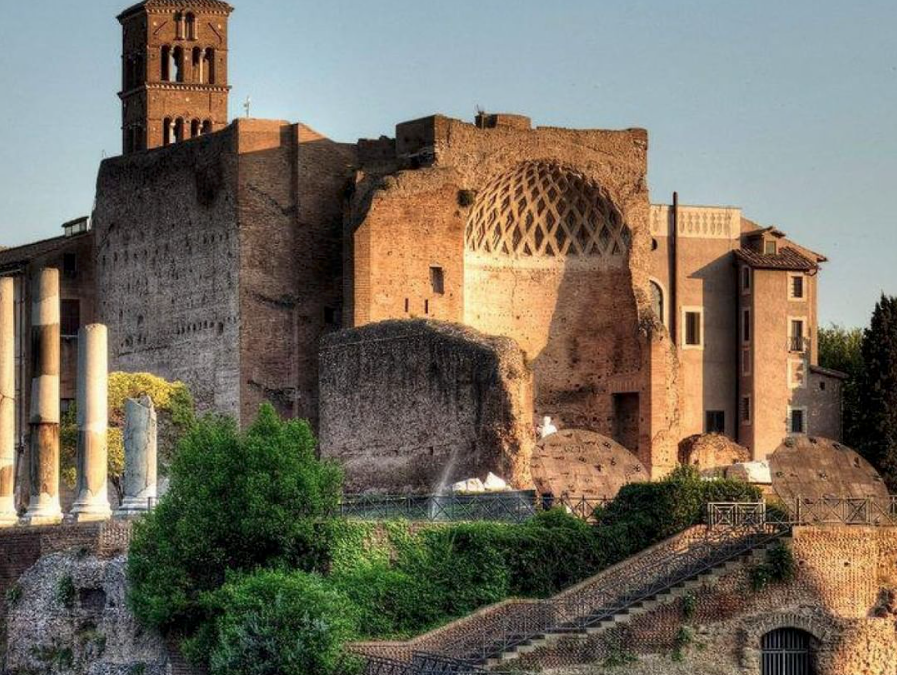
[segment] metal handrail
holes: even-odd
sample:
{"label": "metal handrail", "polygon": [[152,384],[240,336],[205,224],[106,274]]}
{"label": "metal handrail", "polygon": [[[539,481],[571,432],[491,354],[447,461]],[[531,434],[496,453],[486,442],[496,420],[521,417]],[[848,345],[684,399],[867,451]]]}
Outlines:
{"label": "metal handrail", "polygon": [[474,634],[466,634],[442,646],[439,653],[472,664],[483,663],[523,644],[551,633],[581,633],[642,602],[777,538],[790,531],[790,523],[769,521],[755,518],[760,508],[755,504],[743,508],[741,522],[731,525],[718,523],[712,527],[708,526],[703,536],[683,549],[674,549],[654,557],[632,571],[628,578],[621,579],[614,577],[566,596],[521,605],[518,611],[502,616],[497,625],[484,625]]}

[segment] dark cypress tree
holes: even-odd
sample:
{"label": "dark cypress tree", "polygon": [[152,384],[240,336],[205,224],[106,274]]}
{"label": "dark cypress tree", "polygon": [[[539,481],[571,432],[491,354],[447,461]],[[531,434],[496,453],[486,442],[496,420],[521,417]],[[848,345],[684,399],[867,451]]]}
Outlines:
{"label": "dark cypress tree", "polygon": [[863,405],[862,422],[862,446],[858,448],[867,459],[881,471],[892,492],[897,492],[897,298],[883,295],[876,305],[869,328],[865,329],[862,348],[864,365],[861,392]]}

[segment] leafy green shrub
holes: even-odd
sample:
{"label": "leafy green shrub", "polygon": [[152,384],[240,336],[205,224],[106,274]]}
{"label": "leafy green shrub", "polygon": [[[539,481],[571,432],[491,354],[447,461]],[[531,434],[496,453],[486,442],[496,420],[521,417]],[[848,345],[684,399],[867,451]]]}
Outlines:
{"label": "leafy green shrub", "polygon": [[689,593],[682,598],[682,614],[684,619],[688,621],[694,618],[697,608],[697,598],[693,593]]}
{"label": "leafy green shrub", "polygon": [[767,551],[766,560],[752,569],[750,577],[753,590],[760,591],[771,583],[787,583],[793,580],[796,573],[796,563],[791,549],[782,542],[777,542]]}
{"label": "leafy green shrub", "polygon": [[71,609],[74,605],[76,590],[73,579],[70,575],[65,575],[59,579],[56,586],[55,593],[55,598],[58,603],[67,609]]}
{"label": "leafy green shrub", "polygon": [[618,546],[625,550],[617,551],[618,556],[637,549],[630,548],[633,543],[658,542],[704,521],[707,503],[733,501],[757,502],[763,498],[759,489],[743,481],[719,479],[703,480],[694,466],[680,466],[663,480],[651,483],[637,483],[624,486],[614,500],[608,504],[601,515],[600,524],[617,526]]}
{"label": "leafy green shrub", "polygon": [[671,655],[672,660],[678,662],[683,660],[688,649],[694,641],[694,633],[693,629],[687,626],[681,626],[674,639],[673,648]]}
{"label": "leafy green shrub", "polygon": [[[233,579],[205,599],[214,617],[211,627],[204,636],[212,636],[211,643],[198,648],[208,650],[210,671],[214,675],[324,675],[334,672],[339,662],[343,644],[357,633],[357,612],[352,603],[317,575],[302,572],[262,571],[249,576]],[[187,649],[197,650],[197,645],[190,644]]]}
{"label": "leafy green shrub", "polygon": [[340,495],[341,472],[334,464],[317,461],[314,454],[315,443],[307,423],[298,421],[282,422],[270,405],[263,405],[254,424],[241,434],[232,420],[208,416],[193,426],[179,446],[171,467],[171,487],[154,512],[136,523],[127,569],[131,585],[130,606],[143,623],[157,628],[191,634],[206,615],[200,600],[202,593],[215,590],[223,584],[228,570],[251,570],[261,566],[280,565],[312,570],[321,558],[314,521],[333,511]]}

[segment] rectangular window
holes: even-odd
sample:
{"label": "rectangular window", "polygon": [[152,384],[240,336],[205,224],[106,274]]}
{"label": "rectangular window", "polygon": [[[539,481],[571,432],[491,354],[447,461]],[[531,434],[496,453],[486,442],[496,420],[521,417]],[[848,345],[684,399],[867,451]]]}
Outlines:
{"label": "rectangular window", "polygon": [[789,351],[794,352],[803,352],[805,348],[804,323],[803,319],[791,319],[790,322],[789,347]]}
{"label": "rectangular window", "polygon": [[801,434],[806,433],[806,427],[805,410],[801,408],[795,408],[790,410],[789,430],[791,434]]}
{"label": "rectangular window", "polygon": [[709,410],[710,411],[706,411],[706,433],[710,433],[725,434],[725,412]]}
{"label": "rectangular window", "polygon": [[789,299],[800,300],[804,299],[804,279],[803,275],[791,275],[789,281]]}
{"label": "rectangular window", "polygon": [[751,370],[751,353],[750,349],[742,349],[742,376],[750,376],[752,371]]}
{"label": "rectangular window", "polygon": [[750,424],[752,419],[751,400],[751,396],[743,396],[741,400],[740,417],[742,424]]}
{"label": "rectangular window", "polygon": [[745,344],[749,344],[751,340],[752,329],[750,309],[744,309],[742,315],[742,342]]}
{"label": "rectangular window", "polygon": [[444,271],[442,267],[432,266],[430,269],[430,281],[432,290],[435,294],[442,295],[444,294]]}
{"label": "rectangular window", "polygon": [[72,279],[77,276],[77,256],[73,253],[65,253],[63,257],[63,275],[67,278]]}
{"label": "rectangular window", "polygon": [[742,290],[746,292],[750,291],[751,287],[751,268],[747,266],[743,266],[741,278],[742,282]]}
{"label": "rectangular window", "polygon": [[683,339],[685,347],[699,347],[703,346],[703,310],[699,308],[693,308],[691,309],[684,309],[683,334]]}
{"label": "rectangular window", "polygon": [[80,301],[76,299],[62,299],[60,308],[61,314],[61,333],[62,337],[77,337],[80,326],[81,328],[80,309]]}
{"label": "rectangular window", "polygon": [[775,255],[777,252],[777,245],[776,241],[767,240],[764,245],[764,253],[766,254]]}

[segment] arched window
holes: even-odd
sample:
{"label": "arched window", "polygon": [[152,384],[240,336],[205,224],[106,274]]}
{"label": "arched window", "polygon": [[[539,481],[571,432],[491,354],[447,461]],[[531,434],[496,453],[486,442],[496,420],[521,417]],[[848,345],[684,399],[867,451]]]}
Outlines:
{"label": "arched window", "polygon": [[201,124],[198,119],[194,119],[191,123],[191,138],[198,137],[201,133]]}
{"label": "arched window", "polygon": [[656,281],[650,281],[651,299],[651,306],[656,316],[661,323],[665,325],[666,323],[665,317],[664,296],[661,286]]}
{"label": "arched window", "polygon": [[181,46],[175,48],[172,52],[173,57],[172,62],[172,71],[174,74],[174,79],[170,81],[184,82],[184,50]]}
{"label": "arched window", "polygon": [[784,627],[766,633],[762,638],[762,664],[761,671],[762,675],[815,675],[812,650],[812,636],[806,632],[792,627]]}
{"label": "arched window", "polygon": [[175,141],[175,128],[173,120],[170,118],[165,118],[163,122],[163,145],[167,146],[171,144]]}
{"label": "arched window", "polygon": [[166,45],[161,47],[161,57],[160,62],[161,70],[160,74],[162,82],[170,82],[171,80],[173,70],[172,63],[172,51],[170,46]]}
{"label": "arched window", "polygon": [[204,55],[204,62],[203,67],[209,84],[216,84],[215,54],[215,48],[206,48]]}
{"label": "arched window", "polygon": [[184,23],[184,16],[179,12],[175,14],[176,32],[177,39],[183,40],[185,36]]}
{"label": "arched window", "polygon": [[192,13],[186,13],[186,34],[188,40],[197,40],[196,23],[196,16]]}
{"label": "arched window", "polygon": [[194,47],[192,51],[192,56],[193,78],[195,82],[202,84],[204,83],[204,78],[205,70],[204,72],[203,50],[199,47]]}
{"label": "arched window", "polygon": [[202,125],[202,134],[204,135],[212,132],[213,128],[211,120],[205,120]]}
{"label": "arched window", "polygon": [[174,132],[174,137],[176,142],[184,141],[185,125],[183,118],[178,118],[175,123]]}

